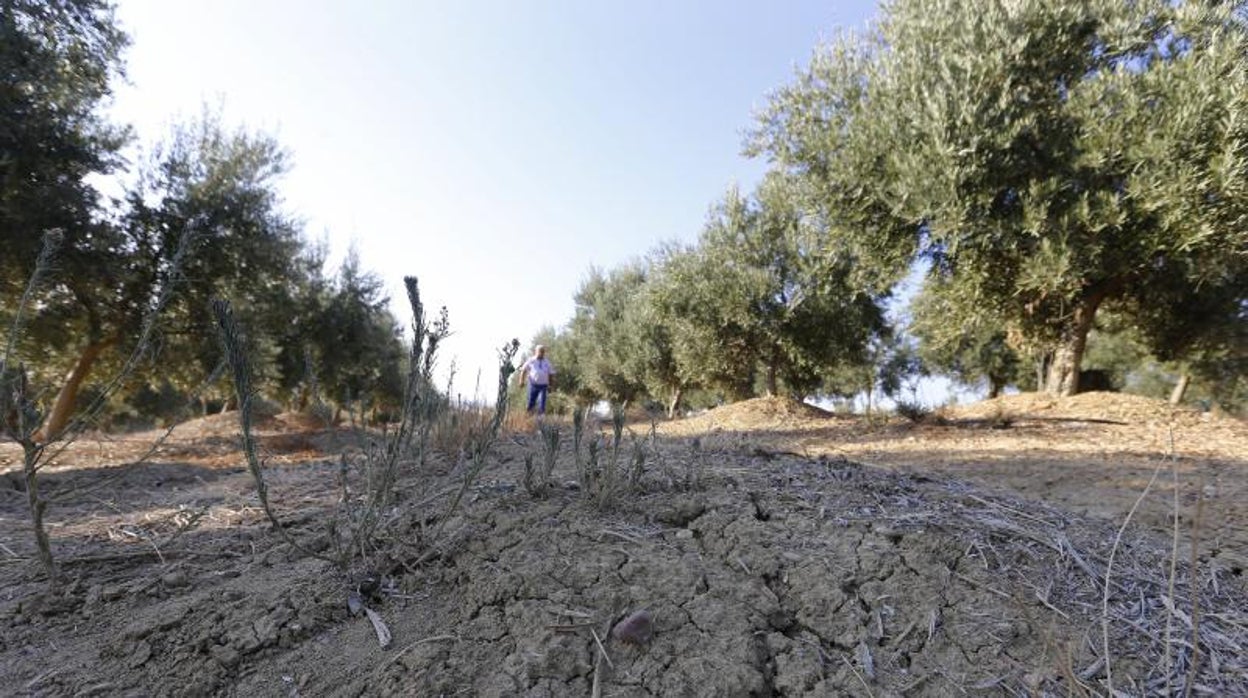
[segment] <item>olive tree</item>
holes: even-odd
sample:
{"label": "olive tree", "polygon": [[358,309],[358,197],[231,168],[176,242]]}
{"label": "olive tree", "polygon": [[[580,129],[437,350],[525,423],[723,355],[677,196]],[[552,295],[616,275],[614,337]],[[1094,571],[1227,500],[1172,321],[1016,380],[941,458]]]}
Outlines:
{"label": "olive tree", "polygon": [[1074,393],[1089,331],[1099,308],[1106,304],[1165,313],[1148,301],[1149,287],[1161,277],[1185,294],[1226,278],[1240,278],[1248,257],[1248,95],[1248,31],[1244,3],[1207,0],[896,0],[885,5],[880,22],[861,35],[848,35],[820,49],[794,82],[774,93],[747,148],[807,182],[838,225],[830,228],[883,278],[897,278],[918,259],[930,260],[932,273],[1002,318],[1021,348],[1050,356],[1045,388],[1056,395]]}

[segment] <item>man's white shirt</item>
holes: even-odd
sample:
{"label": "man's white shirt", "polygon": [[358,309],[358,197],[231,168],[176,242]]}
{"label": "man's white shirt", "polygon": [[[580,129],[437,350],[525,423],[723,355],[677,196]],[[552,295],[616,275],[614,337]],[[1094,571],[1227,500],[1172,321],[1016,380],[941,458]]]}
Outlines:
{"label": "man's white shirt", "polygon": [[549,360],[544,358],[532,358],[527,361],[522,369],[528,372],[527,376],[530,383],[536,385],[545,385],[549,383],[550,376],[554,374],[553,368]]}

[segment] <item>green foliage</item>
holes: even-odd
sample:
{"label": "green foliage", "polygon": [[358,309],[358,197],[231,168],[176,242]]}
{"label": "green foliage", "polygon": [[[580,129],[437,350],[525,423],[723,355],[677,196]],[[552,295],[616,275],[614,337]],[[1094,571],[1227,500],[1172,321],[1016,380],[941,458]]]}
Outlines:
{"label": "green foliage", "polygon": [[[95,0],[13,1],[0,5],[0,69],[6,77],[0,92],[0,322],[13,326],[17,307],[30,308],[10,352],[27,361],[32,393],[48,414],[48,428],[56,432],[89,405],[92,419],[127,413],[139,419],[168,417],[179,392],[185,399],[218,364],[219,352],[208,308],[210,298],[229,299],[241,324],[253,328],[247,339],[256,385],[276,394],[293,392],[306,375],[307,353],[363,356],[364,363],[333,361],[352,375],[331,376],[335,396],[370,394],[393,405],[402,391],[396,321],[378,308],[377,281],[358,269],[345,270],[340,289],[322,274],[324,251],[304,246],[297,221],[284,211],[276,184],[287,169],[288,156],[271,136],[226,127],[211,111],[174,128],[169,137],[141,158],[132,176],[122,177],[123,197],[104,206],[87,178],[117,174],[125,164],[118,152],[129,136],[127,129],[109,124],[102,113],[128,40],[114,23],[112,3]],[[23,306],[24,281],[37,264],[41,238],[54,231],[61,243],[49,279]],[[230,392],[223,382],[203,396],[205,402],[224,400]],[[124,385],[105,384],[97,375],[129,375]],[[332,342],[325,330],[341,320],[343,330]],[[157,306],[162,308],[161,323],[152,323]]]}
{"label": "green foliage", "polygon": [[1104,313],[1090,336],[1087,357],[1087,366],[1108,372],[1114,384],[1127,392],[1163,399],[1171,397],[1176,383],[1185,375],[1191,380],[1182,401],[1189,405],[1204,408],[1216,406],[1231,413],[1241,413],[1248,404],[1248,361],[1244,348],[1248,346],[1248,323],[1241,319],[1238,324],[1230,326],[1213,324],[1204,328],[1204,332],[1239,332],[1239,339],[1229,338],[1225,342],[1205,344],[1201,349],[1187,351],[1182,359],[1163,361],[1153,355],[1146,335],[1148,328],[1134,324],[1125,316],[1114,313]]}
{"label": "green foliage", "polygon": [[1052,353],[1049,390],[1073,393],[1086,337],[1101,304],[1120,304],[1127,313],[1148,302],[1147,289],[1163,278],[1185,297],[1224,279],[1243,279],[1248,231],[1243,224],[1248,198],[1248,125],[1240,116],[1248,105],[1248,36],[1243,3],[1089,0],[1083,2],[900,0],[887,5],[877,29],[821,48],[795,82],[774,94],[750,146],[808,184],[836,223],[834,231],[879,279],[896,279],[917,257],[931,260],[933,272],[999,317],[1032,349]]}
{"label": "green foliage", "polygon": [[[403,384],[401,373],[404,355],[398,322],[388,309],[389,299],[384,293],[382,279],[361,269],[357,253],[351,251],[343,262],[324,308],[309,319],[311,330],[308,340],[313,350],[319,379],[326,395],[339,404],[361,401],[365,407],[385,407],[396,411],[402,402]],[[439,341],[446,331],[444,327],[435,333]],[[445,326],[445,314],[441,320]]]}
{"label": "green foliage", "polygon": [[771,175],[750,198],[733,190],[713,209],[697,246],[668,245],[639,260],[607,272],[593,270],[576,294],[576,314],[565,331],[544,330],[536,340],[548,346],[560,376],[560,390],[577,396],[579,402],[645,403],[664,406],[670,416],[693,395],[713,392],[710,402],[784,392],[801,397],[819,390],[836,367],[865,364],[867,341],[887,331],[882,306],[884,292],[868,290],[854,274],[854,257],[826,233],[827,218],[810,214],[806,193],[794,179]]}
{"label": "green foliage", "polygon": [[638,352],[642,328],[634,308],[639,293],[646,283],[646,269],[634,262],[604,274],[596,269],[592,270],[575,295],[576,310],[569,329],[575,344],[581,380],[588,392],[602,399],[620,403],[633,402],[646,392],[642,362]]}
{"label": "green foliage", "polygon": [[96,0],[14,0],[0,5],[0,73],[5,77],[0,92],[0,282],[1,305],[13,308],[7,301],[20,292],[46,231],[59,230],[65,239],[58,261],[68,278],[90,273],[110,247],[105,228],[99,225],[98,195],[87,182],[88,175],[108,173],[121,162],[118,151],[128,137],[127,130],[110,125],[99,110],[110,94],[110,81],[121,72],[121,53],[129,39],[114,25],[112,3]]}
{"label": "green foliage", "polygon": [[985,382],[988,386],[988,398],[997,397],[1007,385],[1016,384],[1023,373],[1023,360],[1009,342],[1004,321],[964,294],[965,288],[951,283],[933,274],[927,278],[922,288],[912,301],[910,308],[911,320],[907,330],[919,340],[918,353],[923,363],[931,369],[951,375],[962,384],[970,386]]}
{"label": "green foliage", "polygon": [[687,384],[713,387],[732,399],[754,396],[761,381],[762,390],[774,394],[783,391],[801,397],[817,390],[827,372],[839,365],[862,363],[868,338],[886,329],[880,297],[854,283],[852,255],[833,245],[822,217],[810,215],[804,191],[794,181],[773,174],[750,199],[733,190],[713,210],[697,248],[668,250],[656,275],[653,303],[670,324],[670,343],[677,370]]}

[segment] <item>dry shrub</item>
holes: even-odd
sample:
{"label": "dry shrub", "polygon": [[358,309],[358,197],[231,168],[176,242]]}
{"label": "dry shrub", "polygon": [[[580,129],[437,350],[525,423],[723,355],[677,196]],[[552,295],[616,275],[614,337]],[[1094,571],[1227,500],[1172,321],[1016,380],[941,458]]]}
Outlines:
{"label": "dry shrub", "polygon": [[539,425],[542,448],[540,463],[535,463],[535,454],[525,454],[525,470],[523,484],[525,488],[532,496],[540,498],[545,496],[551,484],[551,479],[558,455],[561,438],[561,431],[557,425],[546,423]]}
{"label": "dry shrub", "polygon": [[[22,447],[24,485],[39,559],[50,585],[54,587],[59,583],[60,576],[45,527],[44,517],[50,501],[40,494],[39,475],[44,466],[52,462],[98,420],[106,404],[143,363],[154,359],[158,343],[153,341],[158,322],[180,284],[187,259],[199,235],[189,230],[183,233],[167,270],[168,282],[164,284],[143,317],[134,346],[117,371],[64,425],[52,423],[57,418],[39,409],[40,397],[31,389],[26,366],[17,360],[17,346],[22,335],[26,311],[38,306],[35,295],[53,269],[55,258],[64,240],[62,231],[54,230],[44,235],[41,250],[12,320],[0,359],[0,435],[12,440]],[[144,457],[130,465],[138,466],[156,450],[154,446]],[[71,491],[61,494],[61,500],[74,497],[75,493]]]}
{"label": "dry shrub", "polygon": [[489,425],[493,412],[490,408],[461,401],[450,406],[440,417],[432,427],[430,442],[433,449],[453,459],[467,452],[474,435]]}

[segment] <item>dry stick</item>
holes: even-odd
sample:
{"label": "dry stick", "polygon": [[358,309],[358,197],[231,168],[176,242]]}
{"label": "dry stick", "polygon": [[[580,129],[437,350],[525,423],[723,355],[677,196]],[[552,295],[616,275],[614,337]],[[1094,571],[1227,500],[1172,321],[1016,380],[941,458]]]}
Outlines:
{"label": "dry stick", "polygon": [[601,698],[602,692],[602,685],[603,663],[601,655],[595,660],[594,678],[591,691],[591,698]]}
{"label": "dry stick", "polygon": [[1159,462],[1146,486],[1132,506],[1117,533],[1106,564],[1102,602],[1102,629],[1103,655],[1105,666],[1107,695],[1114,696],[1109,639],[1109,600],[1111,589],[1111,575],[1114,558],[1120,544],[1122,536],[1139,506],[1146,497],[1157,479],[1165,461]]}
{"label": "dry stick", "polygon": [[1198,557],[1199,539],[1203,522],[1204,496],[1204,482],[1202,477],[1197,492],[1196,512],[1194,518],[1190,556],[1191,578],[1190,584],[1192,594],[1191,635],[1192,658],[1184,694],[1185,698],[1190,697],[1196,678],[1196,674],[1200,658],[1199,632],[1200,620],[1200,609],[1199,605],[1200,585],[1198,571]]}
{"label": "dry stick", "polygon": [[[1169,428],[1169,446],[1172,474],[1173,515],[1172,536],[1172,545],[1167,588],[1167,593],[1173,608],[1177,571],[1177,562],[1179,539],[1179,527],[1180,503],[1179,490],[1180,486],[1177,459],[1174,455],[1174,441],[1173,424]],[[1164,668],[1166,679],[1164,695],[1171,695],[1171,682],[1173,674],[1173,669],[1171,653],[1171,636],[1174,612],[1170,610],[1167,614],[1164,641]]]}
{"label": "dry stick", "polygon": [[383,668],[390,664],[395,663],[409,651],[416,647],[426,643],[441,641],[459,641],[460,637],[453,635],[436,635],[418,640],[408,645],[384,663],[379,668]]}
{"label": "dry stick", "polygon": [[845,655],[841,655],[841,659],[861,683],[866,691],[869,698],[874,698],[874,695],[864,677],[855,669],[853,665]]}
{"label": "dry stick", "polygon": [[20,375],[15,394],[5,380],[10,360],[20,334],[24,313],[43,277],[50,270],[53,258],[63,241],[63,233],[57,229],[44,234],[43,245],[12,322],[3,354],[0,357],[0,380],[7,384],[0,384],[5,404],[0,416],[9,409],[8,402],[15,396],[16,425],[0,422],[3,432],[23,447],[23,467],[29,511],[39,557],[51,586],[58,584],[58,575],[43,519],[47,504],[39,495],[37,475],[40,461],[44,453],[44,445],[36,443],[34,436],[39,424],[27,424],[28,409],[31,405],[23,366],[19,371]]}
{"label": "dry stick", "polygon": [[591,626],[591,633],[593,636],[602,657],[613,670],[614,668],[613,662],[610,659],[600,638],[594,629]]}

